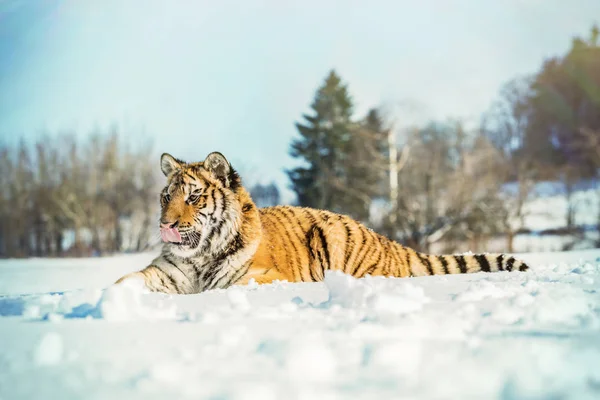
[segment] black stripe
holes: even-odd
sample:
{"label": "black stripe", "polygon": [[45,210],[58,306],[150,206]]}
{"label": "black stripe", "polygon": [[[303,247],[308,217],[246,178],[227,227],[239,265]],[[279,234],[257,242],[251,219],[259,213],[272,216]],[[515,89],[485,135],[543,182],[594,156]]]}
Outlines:
{"label": "black stripe", "polygon": [[316,226],[317,225],[317,221],[313,214],[311,213],[309,209],[305,208],[303,208],[303,212],[310,221],[312,226]]}
{"label": "black stripe", "polygon": [[[324,277],[324,264],[323,260],[321,256],[321,252],[316,249],[312,248],[311,244],[315,244],[312,241],[316,229],[319,229],[317,220],[311,210],[307,208],[302,208],[302,212],[309,221],[311,225],[307,231],[306,236],[306,242],[308,249],[309,247],[310,255],[312,260],[317,260],[322,269]],[[312,269],[309,261],[309,270],[312,278],[313,274]]]}
{"label": "black stripe", "polygon": [[237,270],[223,287],[226,288],[234,284],[242,277],[246,274],[250,267],[250,263],[246,263],[246,264]]}
{"label": "black stripe", "polygon": [[438,259],[442,265],[444,270],[445,274],[450,274],[450,272],[448,268],[448,263],[444,256],[440,255],[439,257],[438,255]]}
{"label": "black stripe", "polygon": [[161,273],[158,274],[161,286],[166,289],[168,289],[168,288],[165,281],[164,277],[164,273],[161,272],[163,271],[160,271]]}
{"label": "black stripe", "polygon": [[[216,189],[221,195],[220,202],[220,217],[221,219],[218,224],[214,226],[214,228],[209,236],[207,236],[206,240],[209,245],[213,238],[214,237],[220,237],[222,229],[224,225],[225,221],[224,216],[227,206],[226,200],[222,190],[219,188]],[[217,217],[213,215],[212,220],[217,223]],[[217,208],[215,203],[215,215]]]}
{"label": "black stripe", "polygon": [[215,194],[216,190],[214,187],[210,194],[213,204],[213,210],[212,214],[214,214],[217,208],[217,204]]}
{"label": "black stripe", "polygon": [[228,175],[229,181],[229,187],[232,191],[237,192],[237,191],[241,186],[241,179],[239,175],[236,170],[232,167],[230,167],[230,171]]}
{"label": "black stripe", "polygon": [[[314,247],[318,243],[314,243],[315,238],[314,234],[317,228],[316,224],[309,229],[309,230],[307,234],[307,239],[309,251],[310,251],[311,261],[315,261],[314,260],[318,261],[319,265],[323,266],[324,263],[321,255],[321,251],[319,249],[315,249]],[[309,269],[311,269],[310,266]]]}
{"label": "black stripe", "polygon": [[214,228],[212,232],[212,237],[208,235],[206,239],[209,245],[213,238],[218,238],[221,236],[221,232],[225,224],[225,222],[224,220],[220,220],[218,224],[214,226]]}
{"label": "black stripe", "polygon": [[[210,290],[215,288],[219,288],[220,286],[219,284],[225,279],[227,279],[229,283],[230,279],[231,281],[232,276],[236,274],[239,270],[237,271],[233,271],[235,272],[230,275],[229,272],[226,273],[218,279],[213,281],[209,287],[207,288]],[[228,286],[223,286],[226,287]]]}
{"label": "black stripe", "polygon": [[[330,256],[327,242],[323,231],[320,227],[316,227],[317,232],[318,234],[323,248],[324,254],[325,259],[327,263],[327,268],[330,269],[331,267],[330,260]],[[323,271],[323,277],[324,275],[325,266],[323,265],[322,265]]]}
{"label": "black stripe", "polygon": [[361,245],[364,246],[365,242],[364,232],[362,231],[361,226],[358,226],[358,232],[360,235],[360,237],[354,237],[352,241],[352,252],[348,255],[348,259],[344,262],[348,265],[344,267],[344,272],[351,269],[353,271],[359,268],[349,263],[349,261],[356,251],[356,256],[354,260],[354,265],[355,265],[357,260],[361,253],[362,248]]}
{"label": "black stripe", "polygon": [[195,182],[196,178],[188,172],[186,172],[186,175],[191,178],[192,178]]}
{"label": "black stripe", "polygon": [[208,266],[206,266],[204,273],[201,278],[201,282],[203,286],[203,290],[207,290],[218,272],[220,271],[220,268],[218,268],[218,265],[212,263]]}
{"label": "black stripe", "polygon": [[[402,276],[402,252],[403,248],[390,240],[390,251],[392,255],[390,257],[390,264],[388,268],[388,273],[394,274],[394,276]],[[410,268],[408,268],[408,276],[410,276]],[[393,261],[394,265],[391,265]],[[397,267],[394,269],[393,267]]]}
{"label": "black stripe", "polygon": [[168,255],[164,255],[163,258],[165,261],[172,265],[176,268],[181,272],[183,276],[187,278],[186,274],[178,267],[176,263],[172,261]]}
{"label": "black stripe", "polygon": [[[318,258],[321,266],[323,266],[323,263],[320,254],[316,254],[317,250],[312,249],[311,244],[311,237],[317,226],[311,226],[308,231],[308,233],[304,235],[304,239],[293,227],[298,226],[303,233],[303,229],[301,223],[296,217],[295,213],[288,207],[285,206],[280,209],[283,215],[290,224],[295,235],[298,239],[309,251],[309,262],[307,268],[312,281],[317,282],[323,280],[316,277],[316,271],[312,268],[316,263],[310,261]],[[300,262],[299,253],[297,250],[300,276],[302,277],[303,266]],[[292,215],[291,218],[285,211],[289,211]]]}
{"label": "black stripe", "polygon": [[228,204],[227,203],[227,199],[225,195],[225,192],[220,188],[216,189],[218,190],[221,196],[222,205],[221,210],[221,217],[224,217],[225,213],[227,209]]}
{"label": "black stripe", "polygon": [[406,261],[408,269],[410,275],[408,276],[414,276],[411,265],[411,255],[408,249],[404,248],[404,249],[406,256]]}
{"label": "black stripe", "polygon": [[481,271],[486,272],[491,272],[491,267],[485,255],[479,254],[475,255],[474,254],[475,260],[476,259],[480,266]]}
{"label": "black stripe", "polygon": [[165,272],[161,270],[161,269],[157,267],[158,273],[157,273],[159,277],[161,285],[165,288],[170,289],[165,280],[165,276],[166,277],[171,285],[174,289],[176,293],[179,293],[179,290],[175,281],[172,277]]}
{"label": "black stripe", "polygon": [[523,263],[519,266],[519,271],[523,272],[528,270],[529,268],[527,264]]}
{"label": "black stripe", "polygon": [[386,256],[384,264],[382,268],[382,272],[384,276],[389,276],[390,274],[390,263],[393,258],[395,262],[395,257],[394,252],[389,241],[385,241],[383,245],[382,254],[384,251]]}
{"label": "black stripe", "polygon": [[183,174],[179,171],[177,172],[176,172],[172,179],[173,183],[177,186],[181,186],[183,183]]}
{"label": "black stripe", "polygon": [[175,292],[179,294],[180,293],[181,293],[176,281],[175,280],[171,275],[163,271],[164,274],[166,275],[174,289],[175,289]]}
{"label": "black stripe", "polygon": [[368,250],[365,253],[361,261],[357,264],[357,268],[356,269],[352,275],[355,277],[359,278],[360,276],[361,265],[365,265],[365,260],[376,250],[371,246],[367,246]]}
{"label": "black stripe", "polygon": [[[294,229],[294,227],[299,227],[301,232],[304,233],[300,222],[296,217],[296,216],[293,211],[286,207],[281,207],[281,211],[283,215],[289,223],[291,227],[294,234],[301,244],[307,246],[306,237],[303,238],[301,234],[298,233],[297,229]],[[285,212],[288,211],[291,213],[291,217]]]}
{"label": "black stripe", "polygon": [[365,271],[365,272],[360,275],[360,277],[364,277],[364,276],[373,272],[377,267],[380,261],[382,256],[382,252],[380,251],[377,259],[374,264],[373,264],[368,268]]}
{"label": "black stripe", "polygon": [[234,238],[230,241],[224,250],[218,255],[215,258],[211,263],[212,265],[208,272],[203,278],[204,283],[204,287],[210,289],[214,288],[222,279],[227,278],[228,274],[226,274],[218,279],[219,280],[214,280],[215,278],[222,269],[220,264],[227,258],[235,254],[243,248],[246,244],[241,232],[238,232]]}
{"label": "black stripe", "polygon": [[[217,225],[213,225],[206,238],[202,247],[201,252],[205,252],[209,249],[212,239],[217,229],[220,233],[221,226],[220,228],[221,223]],[[210,222],[214,223],[218,222],[215,216],[217,209],[217,204],[215,194],[216,189],[211,190],[211,198],[213,202],[213,210],[210,214]]]}
{"label": "black stripe", "polygon": [[434,275],[434,272],[431,263],[428,258],[428,256],[422,254],[417,252],[417,256],[421,262],[421,263],[425,265],[429,273],[429,275]]}
{"label": "black stripe", "polygon": [[[215,188],[211,194],[214,202],[214,210],[210,220],[214,223],[220,222],[218,224],[214,225],[205,240],[205,248],[208,249],[214,237],[219,237],[225,221],[224,216],[227,206],[226,199],[223,192],[220,188]],[[218,190],[221,196],[220,200],[220,221],[217,220],[216,212],[217,210],[217,200],[215,199],[214,192]]]}
{"label": "black stripe", "polygon": [[[200,264],[200,265],[195,263],[193,259],[185,259],[185,258],[181,261],[185,264],[192,266],[193,269],[196,274],[195,278],[198,279],[200,275],[200,268],[204,265]],[[188,276],[188,279],[191,283],[191,280]]]}
{"label": "black stripe", "polygon": [[313,250],[313,258],[317,259],[319,264],[319,266],[320,264],[322,269],[324,267],[322,267],[324,263],[321,252],[318,250]]}
{"label": "black stripe", "polygon": [[467,265],[463,255],[454,255],[454,257],[457,262],[457,263],[459,266],[461,273],[467,273]]}
{"label": "black stripe", "polygon": [[269,256],[271,261],[271,263],[276,270],[279,270],[279,267],[277,261],[273,252],[269,252]]}
{"label": "black stripe", "polygon": [[499,271],[503,271],[504,269],[503,261],[504,257],[504,254],[501,254],[496,258],[497,268]]}
{"label": "black stripe", "polygon": [[243,236],[241,232],[238,232],[234,237],[227,245],[224,250],[222,250],[220,254],[215,257],[214,262],[219,264],[226,258],[233,255],[245,246],[245,241]]}
{"label": "black stripe", "polygon": [[313,282],[318,282],[322,280],[320,279],[318,279],[315,275],[313,269],[309,263],[308,267],[309,273]]}
{"label": "black stripe", "polygon": [[[362,247],[360,248],[356,259],[354,268],[351,275],[355,276],[364,260],[369,252],[369,246],[367,246],[367,238],[364,233],[364,229],[367,229],[360,225],[359,226],[359,231],[361,231],[362,242],[361,245]],[[364,249],[364,253],[362,252]],[[362,258],[361,256],[362,253]]]}
{"label": "black stripe", "polygon": [[[294,242],[294,241],[286,226],[282,222],[282,226],[284,227],[285,232],[289,235],[289,239],[295,252],[295,259],[297,263],[300,276],[303,281],[302,272],[303,268],[301,259],[300,258],[300,251]],[[298,234],[294,228],[295,221],[291,218],[285,213],[285,207],[279,210],[281,214],[288,222],[292,231],[301,244],[303,243],[303,238]],[[312,272],[311,275],[312,277]]]}
{"label": "black stripe", "polygon": [[377,267],[377,263],[374,264],[366,270],[364,274],[362,276],[370,275]]}
{"label": "black stripe", "polygon": [[[390,255],[388,258],[388,273],[398,277],[402,276],[402,247],[401,247],[390,241],[389,244],[390,251]],[[408,271],[408,276],[412,275],[411,274],[410,269],[407,265]]]}
{"label": "black stripe", "polygon": [[352,236],[352,232],[346,221],[344,221],[343,224],[345,228],[346,233],[345,252],[343,269],[345,270],[347,266],[350,257],[354,248],[354,241],[350,240]]}
{"label": "black stripe", "polygon": [[510,257],[507,261],[506,266],[506,270],[508,271],[512,271],[513,267],[514,264],[516,260],[515,261],[514,257]]}
{"label": "black stripe", "polygon": [[205,290],[209,290],[217,287],[218,281],[219,283],[222,279],[227,277],[228,273],[226,273],[218,279],[216,279],[216,278],[219,273],[219,272],[223,271],[223,267],[219,268],[219,264],[213,264],[212,269],[211,267],[210,272],[204,282],[205,282]]}

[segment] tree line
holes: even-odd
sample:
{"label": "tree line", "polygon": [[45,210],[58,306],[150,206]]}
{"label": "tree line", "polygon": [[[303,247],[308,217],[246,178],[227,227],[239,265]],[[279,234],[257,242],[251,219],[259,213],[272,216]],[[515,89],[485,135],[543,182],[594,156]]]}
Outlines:
{"label": "tree line", "polygon": [[147,157],[152,150],[150,145],[138,147],[134,150],[120,140],[116,128],[104,133],[98,132],[83,140],[72,134],[65,134],[53,137],[47,136],[31,143],[22,141],[15,147],[5,145],[0,148],[0,167],[3,190],[0,194],[0,211],[3,223],[0,232],[0,257],[48,256],[76,256],[99,255],[121,251],[142,251],[150,244],[152,223],[156,218],[157,187],[155,158]]}
{"label": "tree line", "polygon": [[[49,135],[30,142],[22,141],[16,146],[0,144],[0,184],[3,189],[0,193],[0,258],[13,257],[25,257],[98,256],[120,252],[137,252],[146,250],[160,243],[156,228],[159,217],[159,193],[164,179],[158,167],[158,157],[150,143],[132,146],[123,140],[123,136],[116,127],[105,131],[97,131],[83,138],[75,134]],[[264,185],[259,183],[251,187],[251,193],[261,207],[280,203],[279,189],[272,183]]]}
{"label": "tree line", "polygon": [[[507,251],[513,251],[514,235],[527,228],[523,226],[525,202],[532,197],[536,181],[552,180],[561,182],[569,205],[565,217],[565,230],[575,234],[581,229],[574,224],[574,206],[571,199],[575,186],[582,179],[600,179],[600,49],[598,28],[593,26],[587,39],[575,38],[567,54],[546,60],[537,74],[511,80],[501,90],[497,100],[483,116],[478,127],[467,129],[462,121],[434,121],[424,126],[398,128],[381,109],[373,108],[364,116],[355,116],[348,86],[335,71],[331,71],[317,90],[309,112],[296,124],[298,135],[291,145],[290,155],[302,161],[302,165],[287,171],[300,205],[327,209],[350,215],[392,238],[426,252],[435,244],[442,244],[442,250],[451,251],[468,241],[472,250],[481,250],[486,238],[503,235],[507,238]],[[505,189],[507,182],[513,182],[514,191]],[[600,214],[597,227],[600,232]]]}

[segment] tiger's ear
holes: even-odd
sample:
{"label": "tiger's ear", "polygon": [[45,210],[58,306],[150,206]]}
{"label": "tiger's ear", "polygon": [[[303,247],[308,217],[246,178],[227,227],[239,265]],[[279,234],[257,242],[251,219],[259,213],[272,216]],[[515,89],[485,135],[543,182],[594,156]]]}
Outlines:
{"label": "tiger's ear", "polygon": [[182,169],[181,161],[176,159],[168,153],[163,153],[161,156],[161,170],[165,176],[169,176],[173,171],[177,170]]}
{"label": "tiger's ear", "polygon": [[206,158],[203,164],[204,168],[210,172],[215,177],[222,182],[225,187],[229,187],[231,183],[230,181],[230,177],[232,169],[230,164],[224,156],[224,155],[219,152],[211,152]]}

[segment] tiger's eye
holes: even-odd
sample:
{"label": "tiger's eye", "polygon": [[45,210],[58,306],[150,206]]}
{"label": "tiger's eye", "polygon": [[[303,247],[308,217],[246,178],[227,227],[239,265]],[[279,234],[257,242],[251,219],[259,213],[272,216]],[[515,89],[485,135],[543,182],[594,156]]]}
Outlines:
{"label": "tiger's eye", "polygon": [[188,202],[189,204],[193,204],[197,202],[199,199],[200,195],[196,193],[195,193],[188,195]]}

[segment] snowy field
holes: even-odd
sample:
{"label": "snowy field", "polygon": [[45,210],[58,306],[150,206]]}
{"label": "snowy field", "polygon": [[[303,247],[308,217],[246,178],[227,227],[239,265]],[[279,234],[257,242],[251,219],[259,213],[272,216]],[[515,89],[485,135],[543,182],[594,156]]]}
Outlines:
{"label": "snowy field", "polygon": [[144,266],[154,254],[130,255],[102,259],[10,260],[0,261],[0,399],[215,399],[600,399],[600,249],[565,253],[527,254],[521,257],[533,267],[530,272],[397,279],[371,278],[357,280],[338,274],[328,274],[325,283],[253,285],[186,296],[144,294],[136,285],[105,289],[121,275]]}

